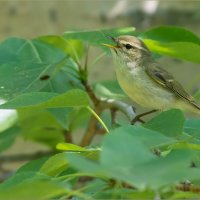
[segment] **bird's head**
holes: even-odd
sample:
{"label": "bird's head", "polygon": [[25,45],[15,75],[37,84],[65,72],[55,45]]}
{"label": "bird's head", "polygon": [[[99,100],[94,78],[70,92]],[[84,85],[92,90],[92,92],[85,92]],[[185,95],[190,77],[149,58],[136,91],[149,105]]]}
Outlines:
{"label": "bird's head", "polygon": [[116,45],[104,44],[103,45],[108,47],[114,50],[117,55],[117,57],[125,62],[136,62],[143,58],[147,56],[150,56],[150,52],[149,50],[144,43],[144,42],[137,38],[133,36],[128,35],[125,35],[114,38],[115,37],[109,37],[115,44]]}

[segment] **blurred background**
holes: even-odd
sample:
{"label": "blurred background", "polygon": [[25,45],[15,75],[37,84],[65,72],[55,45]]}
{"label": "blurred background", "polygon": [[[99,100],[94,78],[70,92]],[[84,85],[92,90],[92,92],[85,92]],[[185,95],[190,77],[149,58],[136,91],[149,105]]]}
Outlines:
{"label": "blurred background", "polygon": [[[32,38],[43,35],[60,34],[66,31],[73,30],[81,30],[96,29],[118,27],[134,26],[139,32],[141,32],[153,27],[163,25],[171,25],[180,26],[188,29],[200,36],[200,1],[186,0],[145,0],[147,1],[139,0],[40,0],[0,0],[0,39],[1,41],[9,37],[15,37]],[[200,89],[200,81],[195,83],[195,85],[192,84],[194,79],[200,74],[200,65],[167,57],[163,57],[158,60],[161,65],[169,71],[192,93],[194,93]],[[91,82],[110,79],[115,79],[115,74],[113,68],[112,58],[107,56],[100,61],[97,66],[91,69],[90,80]],[[42,150],[46,148],[42,145],[41,145],[18,139],[15,145],[5,153],[5,155],[18,154],[22,152],[27,153],[35,151],[39,149]],[[91,53],[89,60],[91,61],[101,50],[96,50]],[[10,166],[10,168],[15,168],[22,164],[20,163],[15,163]],[[1,114],[0,118],[5,118],[5,113]]]}
{"label": "blurred background", "polygon": [[[8,37],[15,37],[32,38],[43,35],[60,34],[66,31],[73,30],[82,30],[118,27],[134,26],[139,32],[144,31],[150,28],[161,25],[174,25],[184,27],[192,31],[198,35],[200,35],[200,0],[159,0],[93,0],[13,0],[0,0],[0,41]],[[193,64],[174,59],[170,59],[170,63],[166,62],[165,57],[160,60],[161,63],[168,63],[167,68],[173,72],[177,68],[182,71],[181,76],[187,75],[193,71],[195,76],[196,70],[199,66]],[[104,71],[103,78],[106,79],[114,78],[113,68],[106,66],[111,66],[112,62],[109,57],[104,64],[100,63],[100,67],[96,67],[91,77],[92,80],[102,80],[101,71]],[[184,78],[184,84],[189,87],[190,78]],[[196,88],[192,88],[193,92],[195,92]],[[94,55],[91,55],[91,60]],[[180,72],[176,75],[179,76]]]}

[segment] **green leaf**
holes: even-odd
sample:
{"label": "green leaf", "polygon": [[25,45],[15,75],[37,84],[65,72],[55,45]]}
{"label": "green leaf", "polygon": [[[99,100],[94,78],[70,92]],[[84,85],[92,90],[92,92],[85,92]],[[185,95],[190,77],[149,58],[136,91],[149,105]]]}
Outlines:
{"label": "green leaf", "polygon": [[27,173],[21,173],[17,174],[6,182],[0,186],[0,199],[6,199],[10,200],[17,199],[28,199],[33,200],[37,199],[39,200],[56,198],[57,196],[65,194],[69,191],[65,186],[58,182],[42,174],[29,173],[25,172]]}
{"label": "green leaf", "polygon": [[153,40],[167,43],[172,42],[188,42],[195,43],[200,45],[200,38],[190,31],[186,29],[180,27],[170,26],[161,26],[149,30],[142,33],[140,36],[143,39],[149,39]]}
{"label": "green leaf", "polygon": [[[174,139],[164,135],[163,134],[156,131],[145,128],[146,127],[139,126],[125,125],[127,126],[123,126],[112,131],[111,130],[111,134],[116,134],[121,135],[122,133],[128,135],[132,138],[132,140],[138,139],[143,143],[149,148],[156,148],[164,146],[175,143],[178,141]],[[130,142],[132,142],[131,140]],[[130,146],[129,148],[131,148]],[[133,146],[132,148],[134,148]]]}
{"label": "green leaf", "polygon": [[155,192],[150,190],[140,191],[129,188],[118,187],[117,185],[113,188],[109,188],[108,190],[108,186],[104,186],[104,188],[102,188],[102,190],[96,192],[93,197],[95,199],[125,199],[129,200],[146,199],[154,199],[155,195]]}
{"label": "green leaf", "polygon": [[38,108],[25,108],[27,109],[22,109],[18,110],[18,113],[20,126],[22,130],[22,136],[26,139],[27,139],[39,142],[49,146],[54,149],[55,149],[57,143],[62,142],[64,142],[65,138],[64,137],[64,133],[63,129],[54,117],[46,110]]}
{"label": "green leaf", "polygon": [[183,127],[185,120],[185,118],[183,114],[180,110],[176,109],[172,109],[161,113],[149,121],[144,124],[144,127],[157,131],[166,135],[167,136],[172,137],[176,137],[181,135],[183,131]]}
{"label": "green leaf", "polygon": [[112,36],[115,37],[121,35],[133,35],[135,30],[136,29],[132,27],[128,27],[126,28],[122,28],[104,29],[100,29],[88,31],[68,31],[63,34],[63,37],[67,39],[75,39],[84,41],[94,45],[99,45],[103,43],[108,43],[109,41],[110,40],[106,37],[108,36]]}
{"label": "green leaf", "polygon": [[183,28],[167,26],[163,26],[152,29],[151,29],[141,34],[140,37],[143,40],[150,50],[154,52],[159,54],[166,55],[198,63],[200,63],[200,57],[199,59],[200,49],[200,38],[193,33]]}
{"label": "green leaf", "polygon": [[[57,154],[49,158],[42,166],[40,170],[40,172],[41,172],[50,176],[57,176],[70,167],[71,167],[71,164],[69,162],[69,158],[73,157],[74,156],[78,158],[78,163],[84,166],[85,159],[83,157],[88,158],[94,161],[95,160],[99,159],[99,157],[100,149],[96,148],[85,149],[80,147],[78,147],[72,144],[67,144],[68,148],[67,151],[68,151],[69,147],[71,152],[67,152]],[[66,147],[65,145],[64,149]],[[62,146],[63,148],[63,145]],[[74,150],[75,149],[77,150]]]}
{"label": "green leaf", "polygon": [[9,128],[2,132],[0,132],[0,152],[1,152],[9,148],[14,142],[16,138],[20,133],[21,131],[19,127],[15,125],[13,126],[10,128]]}
{"label": "green leaf", "polygon": [[[141,134],[144,130],[145,133],[145,129],[141,127],[136,127],[126,126],[128,127],[124,127],[116,129],[106,136],[102,147],[103,151],[101,155],[101,162],[102,164],[107,166],[111,164],[117,168],[121,168],[122,166],[125,168],[129,166],[129,165],[133,165],[142,163],[152,159],[154,156],[150,151],[147,146],[145,146],[143,142],[136,137],[136,134],[140,135],[138,137],[142,135],[137,131],[142,129]],[[149,134],[150,136],[150,132],[149,130]]]}
{"label": "green leaf", "polygon": [[63,51],[67,54],[69,54],[72,58],[76,60],[77,58],[80,59],[82,57],[83,53],[83,43],[81,41],[75,40],[66,40],[64,37],[56,35],[51,35],[47,36],[42,36],[38,38],[37,39],[37,40],[42,41],[46,43],[50,44],[56,47],[57,48],[61,49]]}
{"label": "green leaf", "polygon": [[114,99],[119,100],[126,99],[127,97],[122,90],[119,85],[117,81],[101,81],[103,82],[99,82],[94,85],[94,88],[95,94],[101,98]]}
{"label": "green leaf", "polygon": [[0,109],[12,109],[23,108],[32,106],[36,106],[42,108],[54,108],[65,107],[88,106],[89,104],[89,99],[86,92],[83,91],[78,89],[75,89],[59,95],[57,95],[54,93],[49,93],[39,92],[29,93],[23,94],[1,105],[0,104]]}
{"label": "green leaf", "polygon": [[89,99],[87,93],[83,91],[78,89],[75,89],[59,95],[55,97],[54,97],[46,102],[43,103],[38,106],[40,107],[49,108],[66,107],[76,107],[76,106],[80,107],[84,107],[89,105]]}
{"label": "green leaf", "polygon": [[73,109],[73,111],[68,115],[68,119],[67,119],[69,126],[69,130],[71,131],[75,131],[76,129],[81,127],[82,129],[86,129],[88,123],[91,116],[91,114],[88,110],[87,108],[81,107],[82,108],[77,108]]}
{"label": "green leaf", "polygon": [[89,105],[89,98],[86,92],[83,91],[78,89],[73,89],[75,90],[71,90],[63,94],[57,96],[51,99],[46,102],[39,105],[37,106],[42,107],[48,108],[65,107],[84,107]]}
{"label": "green leaf", "polygon": [[30,172],[34,172],[37,173],[45,162],[50,158],[47,156],[44,157],[38,159],[34,160],[33,160],[25,164],[16,171],[16,175],[18,173]]}
{"label": "green leaf", "polygon": [[[200,49],[200,45],[194,43],[188,42],[179,42],[163,43],[161,42],[148,39],[144,39],[145,44],[147,45],[150,50],[154,52],[162,55],[166,55],[185,60],[190,61],[197,63],[200,63],[200,57],[199,59]],[[192,52],[194,53],[191,53]]]}
{"label": "green leaf", "polygon": [[[143,137],[140,137],[141,132],[129,132],[119,128],[114,131],[107,135],[103,143],[101,156],[100,159],[100,163],[91,161],[87,159],[82,158],[75,154],[70,154],[67,156],[71,164],[76,168],[83,172],[88,173],[94,176],[101,176],[105,177],[109,179],[114,179],[128,183],[137,188],[141,190],[148,188],[155,190],[161,188],[170,184],[175,184],[180,181],[185,180],[199,180],[198,169],[190,168],[190,164],[196,158],[196,154],[190,151],[186,150],[179,150],[173,151],[168,154],[164,157],[158,157],[152,154],[145,143]],[[146,133],[146,140],[148,141],[148,136]],[[155,135],[156,140],[157,135]]]}
{"label": "green leaf", "polygon": [[[199,198],[199,194],[195,193],[191,192],[193,191],[189,192],[190,191],[187,192],[183,191],[179,191],[175,193],[170,199],[171,200],[178,200],[187,199],[194,200]],[[198,185],[197,187],[199,187]],[[195,189],[195,186],[194,187]]]}
{"label": "green leaf", "polygon": [[51,157],[41,166],[40,171],[41,172],[47,175],[51,176],[55,176],[59,174],[69,167],[69,164],[67,158],[67,153],[61,153],[57,154]]}
{"label": "green leaf", "polygon": [[90,160],[83,157],[83,156],[73,153],[69,154],[67,154],[67,158],[70,165],[74,167],[80,171],[88,174],[95,177],[105,177],[103,178],[109,177],[107,170],[101,165],[96,162]]}
{"label": "green leaf", "polygon": [[47,44],[37,40],[28,40],[16,38],[10,38],[0,43],[0,55],[6,59],[0,59],[0,94],[1,98],[9,99],[26,92],[30,92],[37,91],[44,87],[48,82],[48,81],[53,75],[56,69],[59,65],[63,65],[63,63],[66,59],[66,55],[59,49]]}
{"label": "green leaf", "polygon": [[[199,151],[200,149],[200,145],[198,144],[191,143],[183,141],[184,142],[178,142],[180,143],[170,145],[170,148],[173,149],[188,149],[196,151],[196,150]],[[193,142],[192,140],[191,142]]]}
{"label": "green leaf", "polygon": [[72,89],[77,89],[77,88],[81,89],[85,89],[84,88],[80,80],[80,76],[78,66],[72,58],[68,58],[66,62],[65,61],[65,66],[62,67],[57,70],[55,75],[49,80],[49,84],[45,85],[47,86],[43,88],[42,91],[53,92],[59,93],[63,93]]}
{"label": "green leaf", "polygon": [[[177,150],[172,152],[165,157],[163,158],[161,157],[146,163],[139,167],[137,172],[139,180],[140,182],[143,178],[143,183],[146,182],[146,186],[155,189],[162,187],[162,186],[171,184],[173,185],[177,183],[178,182],[185,180],[199,180],[198,169],[190,168],[191,163],[194,159],[195,158],[195,154],[190,151],[184,150]],[[163,170],[163,169],[167,169],[168,170]],[[148,172],[150,171],[151,173]],[[157,177],[156,179],[154,178]]]}
{"label": "green leaf", "polygon": [[22,94],[10,100],[5,103],[0,105],[0,109],[14,109],[23,108],[40,104],[47,101],[52,98],[57,96],[57,94],[56,93],[40,92],[31,92],[33,93],[28,93]]}
{"label": "green leaf", "polygon": [[47,109],[51,114],[63,128],[63,129],[68,130],[70,129],[70,115],[73,111],[75,109],[71,108],[50,108],[48,109]]}
{"label": "green leaf", "polygon": [[188,119],[185,121],[184,128],[184,132],[185,132],[191,136],[190,139],[190,141],[192,136],[193,139],[197,139],[199,142],[200,143],[200,119]]}
{"label": "green leaf", "polygon": [[56,146],[57,149],[60,150],[66,151],[70,151],[75,152],[73,151],[77,152],[78,151],[79,152],[86,151],[88,150],[84,148],[74,144],[68,143],[58,143]]}

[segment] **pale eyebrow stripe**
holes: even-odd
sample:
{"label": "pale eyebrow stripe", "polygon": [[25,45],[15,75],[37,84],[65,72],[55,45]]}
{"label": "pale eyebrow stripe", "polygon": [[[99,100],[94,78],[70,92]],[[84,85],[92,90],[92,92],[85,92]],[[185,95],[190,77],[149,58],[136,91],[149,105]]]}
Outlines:
{"label": "pale eyebrow stripe", "polygon": [[131,44],[127,42],[128,43],[122,43],[123,47],[124,46],[128,44],[132,46],[133,47],[135,47],[142,50],[147,52],[148,51],[144,48],[140,46],[134,44],[134,45]]}

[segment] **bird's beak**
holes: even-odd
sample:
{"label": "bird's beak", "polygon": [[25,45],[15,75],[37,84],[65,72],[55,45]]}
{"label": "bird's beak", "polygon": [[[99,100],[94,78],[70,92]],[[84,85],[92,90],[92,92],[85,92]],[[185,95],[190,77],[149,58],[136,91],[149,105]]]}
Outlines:
{"label": "bird's beak", "polygon": [[121,48],[120,47],[117,42],[115,38],[111,36],[106,36],[107,38],[116,43],[116,45],[109,44],[103,43],[102,44],[102,45],[114,50],[117,55],[117,49]]}
{"label": "bird's beak", "polygon": [[112,49],[118,49],[120,47],[118,45],[114,45],[102,43],[102,45]]}

